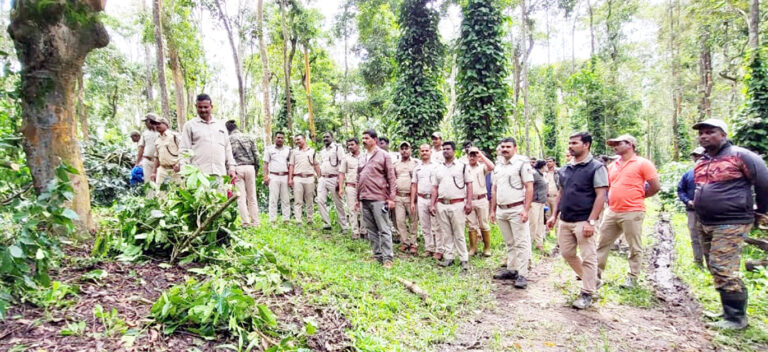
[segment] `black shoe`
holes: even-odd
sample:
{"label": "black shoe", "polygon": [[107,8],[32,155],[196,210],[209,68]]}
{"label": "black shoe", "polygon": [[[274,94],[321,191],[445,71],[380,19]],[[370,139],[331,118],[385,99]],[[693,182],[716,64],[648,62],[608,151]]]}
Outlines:
{"label": "black shoe", "polygon": [[581,293],[579,298],[572,303],[573,307],[577,309],[582,310],[587,308],[591,306],[592,300],[592,296],[586,293]]}
{"label": "black shoe", "polygon": [[518,275],[514,283],[514,287],[520,289],[525,289],[527,286],[527,281],[525,277],[521,275]]}
{"label": "black shoe", "polygon": [[464,271],[468,270],[469,266],[468,261],[461,261],[460,264],[462,271]]}
{"label": "black shoe", "polygon": [[441,266],[442,267],[448,267],[452,265],[453,265],[453,259],[448,259],[446,258],[444,259],[437,264]]}
{"label": "black shoe", "polygon": [[743,292],[729,292],[719,291],[723,307],[723,320],[708,324],[710,327],[723,330],[742,330],[748,326],[746,311],[747,299],[748,299],[746,290]]}
{"label": "black shoe", "polygon": [[333,228],[329,225],[327,225],[323,227],[323,230],[325,231],[329,231]]}
{"label": "black shoe", "polygon": [[516,280],[518,276],[518,275],[516,271],[510,271],[505,269],[501,272],[497,274],[493,275],[493,279],[498,280]]}

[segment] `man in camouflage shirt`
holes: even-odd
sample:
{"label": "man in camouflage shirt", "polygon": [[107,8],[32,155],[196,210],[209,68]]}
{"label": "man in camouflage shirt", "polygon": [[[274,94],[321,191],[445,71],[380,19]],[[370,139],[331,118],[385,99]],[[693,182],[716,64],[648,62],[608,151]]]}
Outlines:
{"label": "man in camouflage shirt", "polygon": [[259,223],[259,212],[256,191],[256,178],[258,161],[255,143],[251,136],[241,133],[238,129],[234,120],[229,120],[226,123],[233,156],[236,163],[235,170],[236,176],[235,183],[239,196],[237,200],[239,213],[241,217],[242,225],[246,227],[258,227]]}

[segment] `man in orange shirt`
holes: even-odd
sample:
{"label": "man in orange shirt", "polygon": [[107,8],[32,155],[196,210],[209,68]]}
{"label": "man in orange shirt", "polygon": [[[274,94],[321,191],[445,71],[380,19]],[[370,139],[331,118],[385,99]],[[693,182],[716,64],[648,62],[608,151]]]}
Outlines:
{"label": "man in orange shirt", "polygon": [[630,273],[623,287],[631,288],[636,285],[642,266],[642,228],[645,211],[644,199],[656,194],[661,188],[656,169],[652,162],[636,154],[637,139],[626,134],[607,141],[608,144],[620,158],[608,165],[610,186],[608,194],[609,206],[605,213],[600,229],[600,237],[597,252],[599,274],[604,270],[610,249],[613,244],[623,232],[630,248],[629,261]]}

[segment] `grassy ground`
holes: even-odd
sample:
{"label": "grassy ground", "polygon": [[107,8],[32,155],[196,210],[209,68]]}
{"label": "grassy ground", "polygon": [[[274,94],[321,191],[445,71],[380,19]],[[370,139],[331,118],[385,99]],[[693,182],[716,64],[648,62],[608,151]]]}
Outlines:
{"label": "grassy ground", "polygon": [[[749,292],[748,316],[750,325],[746,330],[738,332],[715,332],[713,343],[722,348],[743,351],[760,351],[768,348],[768,270],[764,269],[757,272],[748,272],[742,267],[742,274]],[[680,277],[690,286],[693,293],[706,311],[715,312],[721,312],[722,308],[718,293],[714,288],[712,278],[708,271],[699,269],[694,263],[685,213],[680,212],[673,214],[672,218],[676,239],[677,262],[675,268],[676,274]],[[758,250],[746,245],[742,257],[743,261],[749,258],[756,258],[763,254]]]}
{"label": "grassy ground", "polygon": [[[458,324],[493,302],[491,276],[502,261],[503,243],[497,229],[493,229],[493,258],[475,257],[470,260],[471,269],[462,273],[458,267],[440,268],[433,259],[396,254],[393,270],[384,270],[372,257],[369,244],[364,240],[354,240],[336,230],[326,233],[306,226],[288,225],[266,226],[249,232],[252,240],[273,250],[282,264],[292,269],[305,293],[316,303],[332,306],[339,310],[351,321],[353,328],[349,333],[358,349],[363,351],[402,350],[424,351],[432,344],[445,341],[455,335]],[[399,277],[414,282],[430,295],[428,301],[423,301],[397,281]],[[542,259],[538,253],[534,253],[534,264]],[[554,246],[551,238],[545,248],[550,249]],[[263,224],[269,224],[264,218]]]}

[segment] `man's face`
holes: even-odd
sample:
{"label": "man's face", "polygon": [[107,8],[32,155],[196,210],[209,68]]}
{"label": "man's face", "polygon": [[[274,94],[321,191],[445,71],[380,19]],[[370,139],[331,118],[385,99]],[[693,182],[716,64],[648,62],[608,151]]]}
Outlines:
{"label": "man's face", "polygon": [[586,152],[587,148],[587,144],[583,143],[580,137],[572,137],[569,141],[569,146],[568,150],[570,155],[578,158],[582,156]]}
{"label": "man's face", "polygon": [[720,129],[716,127],[706,126],[702,126],[699,130],[698,138],[699,140],[699,144],[706,149],[719,147],[725,139],[726,137],[725,133]]}
{"label": "man's face", "polygon": [[453,147],[449,144],[442,146],[443,155],[446,160],[450,160],[454,158],[455,154],[455,149],[454,151]]}
{"label": "man's face", "polygon": [[371,148],[375,146],[376,144],[376,139],[373,138],[366,134],[363,134],[362,137],[362,141],[366,148]]}
{"label": "man's face", "polygon": [[505,142],[501,143],[500,148],[501,154],[504,158],[509,159],[515,155],[516,151],[516,147],[514,143],[510,142]]}
{"label": "man's face", "polygon": [[303,148],[305,145],[305,141],[303,136],[297,136],[294,141],[296,145],[300,148]]}
{"label": "man's face", "polygon": [[548,159],[546,164],[549,169],[553,169],[555,166],[554,160],[550,159]]}
{"label": "man's face", "polygon": [[134,143],[138,143],[140,139],[140,135],[136,134],[132,135],[131,134],[131,138]]}
{"label": "man's face", "polygon": [[160,123],[155,126],[157,132],[161,133],[161,134],[165,132],[168,128],[168,126],[164,123]]}
{"label": "man's face", "polygon": [[347,144],[348,151],[353,154],[357,154],[359,147],[357,143],[353,141],[349,141]]}
{"label": "man's face", "polygon": [[419,151],[421,159],[421,160],[425,161],[430,160],[431,156],[431,150],[428,146],[424,145],[425,146],[420,147]]}
{"label": "man's face", "polygon": [[400,154],[402,158],[403,159],[405,160],[410,158],[411,154],[411,148],[407,146],[404,146],[400,148]]}
{"label": "man's face", "polygon": [[383,149],[386,150],[388,150],[388,146],[389,146],[388,142],[387,142],[383,140],[379,140],[378,142],[378,146]]}
{"label": "man's face", "polygon": [[281,134],[277,134],[275,138],[275,142],[278,147],[282,147],[284,143],[285,137],[285,136]]}
{"label": "man's face", "polygon": [[476,165],[478,161],[479,155],[477,152],[471,151],[468,154],[468,158],[470,165]]}
{"label": "man's face", "polygon": [[213,107],[211,101],[207,100],[202,100],[204,101],[198,101],[196,102],[196,106],[197,112],[199,117],[203,119],[208,119],[211,115],[212,109]]}
{"label": "man's face", "polygon": [[435,148],[437,148],[441,147],[442,143],[442,139],[438,137],[432,137],[432,143]]}
{"label": "man's face", "polygon": [[624,154],[633,150],[633,145],[630,143],[626,141],[620,141],[616,143],[611,147],[616,155],[624,155]]}
{"label": "man's face", "polygon": [[154,130],[154,126],[152,125],[152,121],[148,119],[147,118],[144,122],[147,129]]}
{"label": "man's face", "polygon": [[323,141],[326,146],[329,146],[333,141],[333,139],[331,135],[327,134],[326,133],[323,137]]}

